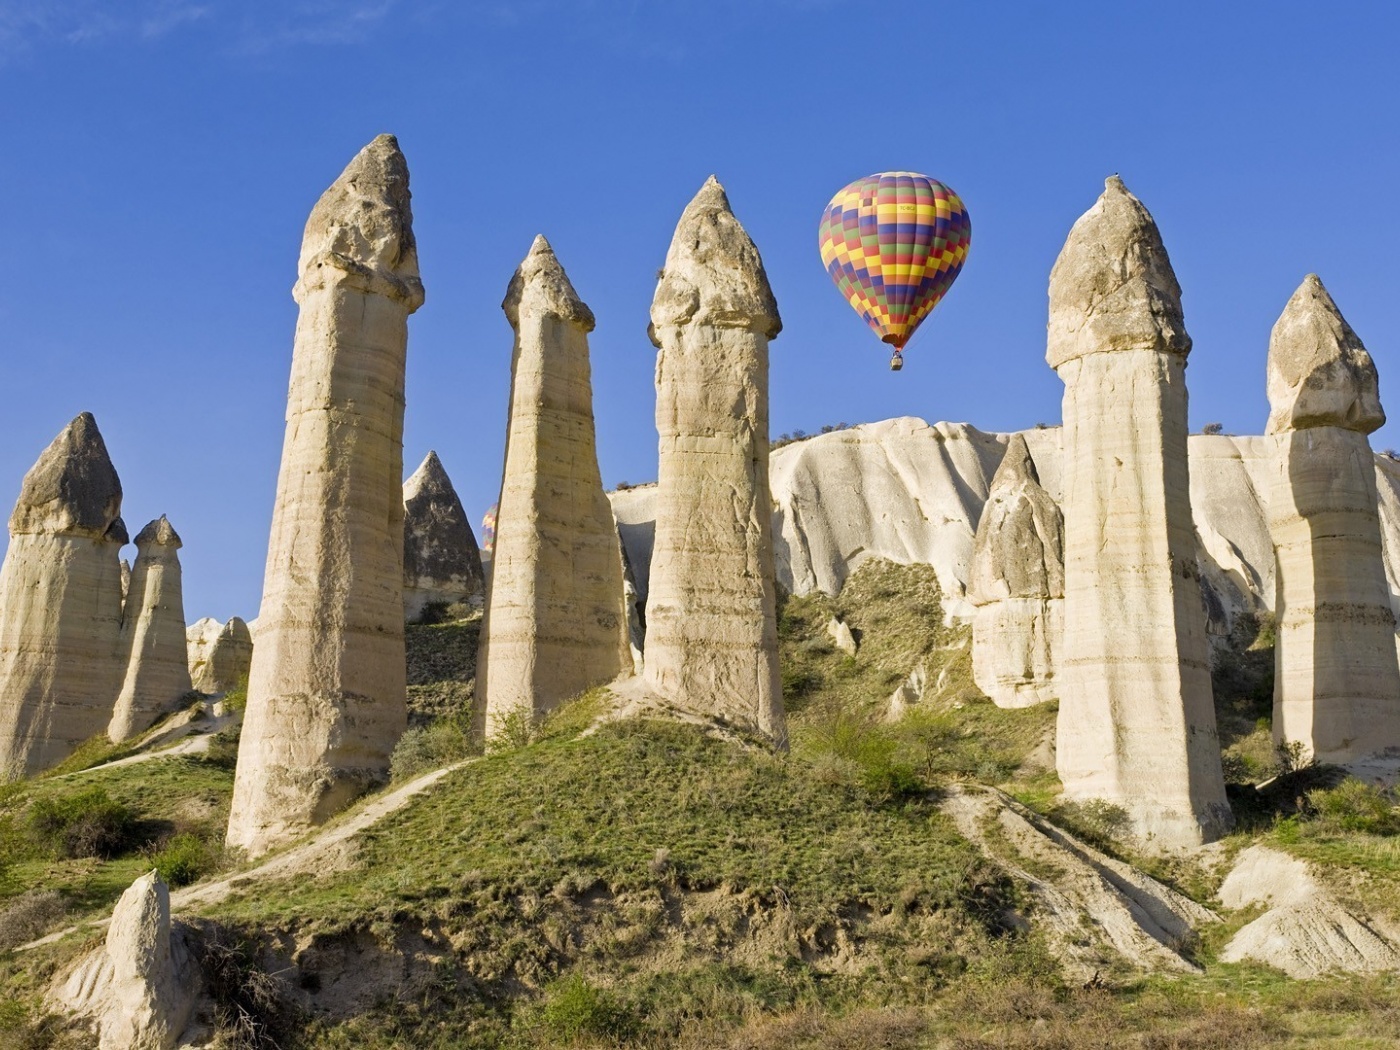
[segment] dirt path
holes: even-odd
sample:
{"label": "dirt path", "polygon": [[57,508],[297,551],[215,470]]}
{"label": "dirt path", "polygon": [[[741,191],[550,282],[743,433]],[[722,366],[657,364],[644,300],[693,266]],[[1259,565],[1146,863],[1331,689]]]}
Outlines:
{"label": "dirt path", "polygon": [[[283,852],[271,856],[255,867],[204,883],[196,884],[171,894],[171,915],[226,900],[231,894],[265,881],[286,879],[302,873],[323,871],[334,866],[341,849],[358,834],[405,806],[444,777],[468,763],[469,759],[424,775],[369,802],[351,816]],[[17,951],[25,951],[58,941],[77,931],[104,928],[111,919],[105,918],[61,930],[20,947]]]}

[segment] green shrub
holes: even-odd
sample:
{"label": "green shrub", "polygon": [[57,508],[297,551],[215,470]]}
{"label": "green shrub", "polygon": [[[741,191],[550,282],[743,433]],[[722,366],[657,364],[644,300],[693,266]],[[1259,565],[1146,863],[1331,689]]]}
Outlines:
{"label": "green shrub", "polygon": [[234,770],[236,765],[241,735],[241,723],[220,731],[212,737],[203,757],[208,762],[223,769]]}
{"label": "green shrub", "polygon": [[1389,793],[1350,777],[1335,788],[1311,790],[1307,794],[1307,799],[1321,821],[1345,831],[1382,835],[1400,834],[1400,809]]}
{"label": "green shrub", "polygon": [[471,754],[473,749],[469,728],[463,719],[447,718],[434,722],[428,726],[411,728],[406,731],[395,748],[391,758],[391,777],[394,782],[406,781],[420,774],[449,765]]}
{"label": "green shrub", "polygon": [[32,889],[8,901],[0,911],[0,952],[7,951],[40,937],[65,917],[67,910],[67,904],[62,894],[52,889]]}
{"label": "green shrub", "polygon": [[194,834],[185,832],[175,835],[165,842],[163,846],[151,854],[151,863],[169,887],[176,888],[193,883],[218,868],[222,854],[217,846]]}
{"label": "green shrub", "polygon": [[1126,837],[1129,830],[1129,821],[1127,813],[1122,807],[1100,799],[1090,799],[1079,801],[1066,801],[1055,807],[1050,814],[1053,821],[1092,846],[1111,851],[1117,841]]}
{"label": "green shrub", "polygon": [[39,846],[60,858],[115,857],[131,848],[136,821],[134,813],[126,806],[113,800],[102,788],[92,788],[73,795],[38,799],[31,806],[27,820],[30,834]]}
{"label": "green shrub", "polygon": [[557,981],[548,991],[541,1016],[544,1028],[554,1040],[564,1043],[572,1043],[584,1038],[626,1039],[636,1025],[629,1011],[608,993],[589,984],[582,976],[575,974]]}

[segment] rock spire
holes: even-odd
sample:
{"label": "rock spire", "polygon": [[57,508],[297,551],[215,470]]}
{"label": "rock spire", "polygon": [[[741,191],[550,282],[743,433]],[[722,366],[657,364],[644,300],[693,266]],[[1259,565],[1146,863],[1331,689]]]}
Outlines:
{"label": "rock spire", "polygon": [[1102,799],[1125,809],[1133,833],[1152,848],[1190,848],[1218,837],[1232,825],[1222,777],[1189,491],[1185,365],[1191,342],[1183,324],[1180,290],[1156,225],[1145,207],[1113,176],[1095,205],[1075,223],[1050,276],[1047,360],[1063,379],[1063,509],[1065,525],[1065,597],[1057,765],[1067,796],[1074,799]]}
{"label": "rock spire", "polygon": [[1376,369],[1368,353],[1316,275],[1309,275],[1290,299],[1272,332],[1268,356],[1269,433],[1276,445],[1268,503],[1269,527],[1275,550],[1277,635],[1273,729],[1279,743],[1295,743],[1320,761],[1342,763],[1400,746],[1400,678],[1395,643],[1395,626],[1382,550],[1375,461],[1367,435],[1383,424]]}
{"label": "rock spire", "polygon": [[0,573],[0,780],[31,775],[59,763],[82,742],[106,730],[121,681],[119,651],[122,599],[119,550],[129,539],[120,515],[122,488],[92,414],[82,413],[57,436],[26,475],[10,521],[10,545]]}
{"label": "rock spire", "polygon": [[1039,483],[1039,477],[1023,435],[1013,434],[993,479],[975,536],[967,597],[977,607],[973,620],[973,669],[975,684],[1001,707],[1024,707],[1058,697],[1055,667],[1063,632],[1064,565],[1063,518],[1059,507]]}
{"label": "rock spire", "polygon": [[683,212],[670,246],[651,308],[651,337],[660,352],[656,368],[659,459],[655,536],[646,609],[645,671],[649,687],[679,706],[737,723],[785,745],[786,731],[777,658],[772,510],[769,482],[768,344],[781,330],[780,316],[756,246],[733,214],[723,188],[712,176]]}
{"label": "rock spire", "polygon": [[480,553],[467,516],[451,482],[435,451],[430,451],[419,467],[404,485],[404,589],[405,617],[410,622],[418,621],[428,604],[482,603],[484,583]]}
{"label": "rock spire", "polygon": [[306,226],[293,296],[300,306],[292,363],[286,430],[227,841],[256,855],[327,819],[366,789],[386,778],[392,750],[406,725],[403,590],[402,438],[407,320],[424,299],[412,229],[408,167],[394,137],[382,134],[361,151],[315,205]]}
{"label": "rock spire", "polygon": [[137,559],[132,573],[130,595],[125,607],[121,636],[121,651],[125,665],[125,675],[108,728],[108,738],[117,743],[147,730],[161,715],[175,709],[192,688],[187,662],[181,567],[177,553],[183,543],[165,516],[149,523],[136,537]]}
{"label": "rock spire", "polygon": [[513,276],[502,306],[514,332],[510,413],[491,574],[477,664],[478,705],[486,718],[485,733],[492,737],[512,715],[537,718],[590,687],[610,681],[630,665],[621,555],[616,528],[597,464],[588,340],[595,319],[573,288],[549,243],[540,235]]}

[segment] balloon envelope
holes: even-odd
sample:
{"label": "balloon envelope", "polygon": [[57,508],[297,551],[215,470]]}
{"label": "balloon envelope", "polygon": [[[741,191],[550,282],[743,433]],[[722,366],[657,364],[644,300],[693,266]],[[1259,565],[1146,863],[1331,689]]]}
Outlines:
{"label": "balloon envelope", "polygon": [[912,172],[887,172],[856,180],[837,193],[826,208],[819,231],[820,252],[829,274],[847,300],[884,342],[900,349],[947,292],[962,268],[970,243],[970,220],[965,205],[954,191],[937,180]]}
{"label": "balloon envelope", "polygon": [[499,503],[494,503],[483,517],[481,529],[481,541],[479,547],[480,551],[489,555],[493,554]]}

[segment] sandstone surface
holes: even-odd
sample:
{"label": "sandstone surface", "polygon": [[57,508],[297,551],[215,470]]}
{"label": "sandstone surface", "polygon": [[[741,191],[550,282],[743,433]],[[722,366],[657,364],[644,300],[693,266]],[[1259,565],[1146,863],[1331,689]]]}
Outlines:
{"label": "sandstone surface", "polygon": [[1273,725],[1277,741],[1301,744],[1305,753],[1322,761],[1344,763],[1400,746],[1400,666],[1397,662],[1394,613],[1386,578],[1374,457],[1367,435],[1383,424],[1375,365],[1317,277],[1311,274],[1292,296],[1272,332],[1268,359],[1269,431],[1277,443],[1268,503],[1269,522],[1276,553],[1278,630]]}
{"label": "sandstone surface", "polygon": [[1239,930],[1220,952],[1222,962],[1256,961],[1275,967],[1296,978],[1312,978],[1335,972],[1359,973],[1400,970],[1400,948],[1386,930],[1344,906],[1316,875],[1310,864],[1268,847],[1256,845],[1242,851],[1218,893],[1224,906],[1235,909],[1264,904],[1266,912]]}
{"label": "sandstone surface", "polygon": [[408,316],[424,302],[412,227],[408,167],[394,137],[382,134],[362,150],[316,204],[306,225],[294,295],[300,307],[292,363],[286,430],[227,841],[256,855],[322,822],[388,775],[390,754],[406,726],[403,578],[402,430]]}
{"label": "sandstone surface", "polygon": [[786,738],[777,656],[773,524],[769,479],[768,344],[782,329],[777,307],[756,247],[732,213],[722,186],[712,176],[683,212],[666,257],[651,309],[651,338],[660,351],[656,368],[659,463],[654,540],[646,614],[645,670],[648,686],[676,705],[756,730],[784,746]]}
{"label": "sandstone surface", "polygon": [[1023,436],[1013,435],[992,482],[975,536],[968,599],[977,607],[973,619],[973,675],[978,687],[1000,707],[1023,707],[1057,698],[1055,663],[1063,632],[1063,518],[1057,504],[1040,485],[1035,466]]}
{"label": "sandstone surface", "polygon": [[74,970],[56,984],[49,997],[53,1005],[90,1020],[98,1031],[98,1050],[172,1050],[179,1045],[191,1021],[200,988],[198,970],[181,929],[172,929],[169,890],[157,872],[153,871],[138,878],[116,903],[104,945],[85,957]]}
{"label": "sandstone surface", "polygon": [[1154,221],[1115,176],[1095,205],[1075,223],[1051,274],[1047,358],[1065,384],[1063,411],[1065,559],[1064,643],[1060,661],[1057,768],[1069,799],[1103,799],[1126,810],[1134,836],[1154,849],[1190,848],[1217,838],[1232,826],[1220,765],[1188,471],[1185,363],[1191,345],[1182,320],[1179,288]]}
{"label": "sandstone surface", "polygon": [[26,475],[10,521],[10,543],[0,574],[0,780],[31,775],[59,763],[82,742],[106,730],[121,681],[120,639],[122,602],[119,550],[129,539],[120,516],[122,489],[93,416],[83,412],[57,436]]}
{"label": "sandstone surface", "polygon": [[491,575],[479,646],[476,683],[479,709],[484,709],[486,736],[496,735],[510,716],[540,717],[586,689],[607,682],[633,665],[628,642],[621,549],[597,463],[587,334],[594,328],[594,316],[576,294],[548,241],[538,236],[511,282],[502,306],[515,332],[509,422]]}
{"label": "sandstone surface", "polygon": [[126,671],[108,729],[108,738],[117,743],[144,732],[162,715],[175,709],[192,688],[187,658],[181,567],[177,553],[183,543],[165,516],[149,523],[135,538],[138,554],[132,577],[129,599],[125,602],[120,646]]}
{"label": "sandstone surface", "polygon": [[194,689],[207,694],[221,694],[246,682],[250,671],[253,649],[253,641],[249,625],[239,617],[231,617],[224,625],[212,618],[201,619],[187,629],[188,665]]}
{"label": "sandstone surface", "polygon": [[404,485],[404,593],[405,617],[410,623],[418,620],[428,604],[482,603],[484,579],[480,553],[466,513],[452,484],[435,451],[430,451],[420,466]]}

